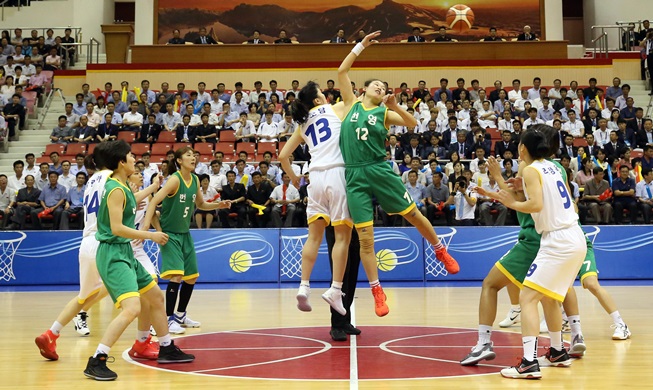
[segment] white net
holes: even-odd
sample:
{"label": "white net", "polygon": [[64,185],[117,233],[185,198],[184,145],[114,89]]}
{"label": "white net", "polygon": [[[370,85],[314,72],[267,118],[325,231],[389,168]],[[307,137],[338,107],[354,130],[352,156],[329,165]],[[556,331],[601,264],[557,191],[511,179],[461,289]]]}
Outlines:
{"label": "white net", "polygon": [[593,245],[595,241],[597,236],[600,232],[601,230],[599,226],[591,226],[587,228],[591,228],[594,229],[594,230],[586,232],[585,235],[592,243]]}
{"label": "white net", "polygon": [[[445,269],[444,264],[437,259],[433,247],[427,243],[425,250],[425,270],[426,274],[434,277],[443,276],[447,276],[448,274],[447,270]],[[457,230],[454,228],[448,228],[452,231],[444,233],[438,233],[438,236],[442,244],[447,248],[448,248],[452,238],[456,234]]]}
{"label": "white net", "polygon": [[306,235],[296,236],[281,236],[280,263],[280,269],[281,275],[292,279],[301,276],[301,260],[302,250],[305,242],[308,237],[307,233]]}
{"label": "white net", "polygon": [[13,270],[13,263],[14,257],[19,246],[26,237],[25,233],[16,231],[11,233],[19,235],[19,237],[12,239],[4,239],[0,240],[0,280],[5,281],[16,280]]}
{"label": "white net", "polygon": [[159,263],[159,259],[160,249],[158,245],[154,241],[148,240],[143,241],[143,247],[145,252],[148,256],[154,265],[156,271],[158,276],[160,274]]}

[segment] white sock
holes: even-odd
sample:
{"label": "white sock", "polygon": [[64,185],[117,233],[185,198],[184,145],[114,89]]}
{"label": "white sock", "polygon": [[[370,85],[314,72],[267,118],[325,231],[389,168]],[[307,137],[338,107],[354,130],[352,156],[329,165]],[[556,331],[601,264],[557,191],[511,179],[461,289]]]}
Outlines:
{"label": "white sock", "polygon": [[301,280],[300,285],[300,286],[304,285],[302,286],[310,287],[310,281],[308,280]]}
{"label": "white sock", "polygon": [[380,286],[380,283],[378,279],[377,280],[371,281],[369,282],[370,286],[370,287],[374,288],[372,287]]}
{"label": "white sock", "polygon": [[550,341],[551,348],[555,349],[557,351],[562,351],[562,333],[561,331],[555,332],[549,331]]}
{"label": "white sock", "polygon": [[519,304],[515,305],[510,304],[512,305],[511,306],[510,310],[514,312],[521,312],[521,308]]}
{"label": "white sock", "polygon": [[625,325],[624,320],[623,322],[621,315],[620,317],[619,311],[613,311],[615,312],[611,313],[610,314],[615,325]]}
{"label": "white sock", "polygon": [[64,326],[57,321],[55,321],[51,327],[50,329],[52,333],[56,336],[58,336],[63,327]]}
{"label": "white sock", "polygon": [[343,283],[341,282],[337,282],[333,281],[331,285],[331,288],[340,289],[341,291]]}
{"label": "white sock", "polygon": [[483,345],[488,343],[491,341],[492,327],[490,326],[483,325],[479,325],[478,332],[478,340],[477,344],[474,349],[475,349],[475,351],[482,349]]}
{"label": "white sock", "polygon": [[571,330],[571,336],[572,340],[574,339],[576,335],[582,334],[581,326],[580,317],[579,315],[574,315],[572,316],[568,316],[568,320],[570,324]]}
{"label": "white sock", "polygon": [[149,330],[145,330],[145,331],[138,330],[137,332],[137,336],[136,340],[140,342],[145,342],[149,336],[150,334]]}
{"label": "white sock", "polygon": [[95,353],[93,356],[94,358],[97,357],[98,354],[103,354],[108,355],[110,351],[111,347],[107,346],[103,344],[99,344]]}
{"label": "white sock", "polygon": [[444,246],[442,243],[443,242],[437,242],[439,243],[433,246],[433,247],[435,251],[439,250],[445,247]]}
{"label": "white sock", "polygon": [[186,312],[181,312],[175,311],[174,314],[176,317],[181,319],[182,318],[186,315]]}
{"label": "white sock", "polygon": [[534,361],[537,357],[536,353],[537,353],[537,336],[526,336],[522,337],[523,345],[524,358],[528,361]]}
{"label": "white sock", "polygon": [[159,343],[161,347],[165,347],[170,345],[171,343],[171,337],[169,333],[165,335],[158,337]]}

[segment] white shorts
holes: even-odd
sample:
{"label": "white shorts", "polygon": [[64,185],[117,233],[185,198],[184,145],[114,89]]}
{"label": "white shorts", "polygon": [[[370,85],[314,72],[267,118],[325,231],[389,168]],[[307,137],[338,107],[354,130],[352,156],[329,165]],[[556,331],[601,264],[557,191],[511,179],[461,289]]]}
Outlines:
{"label": "white shorts", "polygon": [[99,291],[103,284],[98,272],[96,262],[96,255],[99,244],[94,235],[83,237],[79,251],[79,270],[80,288],[78,296],[78,302],[82,304],[92,295]]}
{"label": "white shorts", "polygon": [[310,172],[310,183],[308,189],[307,219],[309,224],[320,218],[324,218],[328,224],[330,223],[334,226],[345,224],[352,226],[354,225],[350,216],[348,208],[346,190],[345,171],[345,167],[337,167],[325,170],[315,170]]}
{"label": "white shorts", "polygon": [[155,280],[158,278],[154,265],[149,257],[145,251],[142,243],[136,245],[132,245],[133,252],[136,259]]}
{"label": "white shorts", "polygon": [[523,285],[542,293],[546,296],[562,302],[567,292],[572,285],[585,258],[587,249],[584,233],[579,225],[575,225],[566,229],[543,233],[538,253],[530,268],[524,281]]}

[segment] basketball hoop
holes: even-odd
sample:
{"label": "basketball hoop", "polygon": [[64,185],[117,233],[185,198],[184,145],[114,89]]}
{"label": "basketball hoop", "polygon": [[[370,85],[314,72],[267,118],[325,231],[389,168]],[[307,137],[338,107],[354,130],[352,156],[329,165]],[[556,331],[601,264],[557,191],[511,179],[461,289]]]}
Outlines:
{"label": "basketball hoop", "polygon": [[309,234],[297,236],[281,236],[280,263],[280,268],[281,276],[285,276],[291,279],[297,277],[301,277],[301,257],[304,244]]}
{"label": "basketball hoop", "polygon": [[[435,277],[443,276],[443,277],[448,275],[448,271],[445,269],[444,264],[437,259],[432,245],[427,245],[425,249],[425,270],[426,274]],[[438,233],[438,236],[442,244],[447,248],[448,248],[453,236],[458,232],[455,228],[447,228],[451,231],[444,233]]]}
{"label": "basketball hoop", "polygon": [[601,230],[599,226],[588,226],[588,228],[593,228],[594,230],[589,232],[585,232],[585,236],[594,244],[596,238],[598,234]]}
{"label": "basketball hoop", "polygon": [[5,281],[15,280],[16,278],[13,272],[13,260],[17,250],[22,241],[26,238],[26,233],[19,231],[13,231],[11,232],[3,233],[1,237],[10,236],[19,236],[11,239],[0,239],[0,280]]}

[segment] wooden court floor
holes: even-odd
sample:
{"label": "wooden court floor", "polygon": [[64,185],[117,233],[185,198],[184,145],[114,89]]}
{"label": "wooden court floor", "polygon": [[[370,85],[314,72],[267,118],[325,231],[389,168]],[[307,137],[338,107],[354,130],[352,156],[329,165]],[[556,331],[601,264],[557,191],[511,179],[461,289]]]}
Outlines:
{"label": "wooden court floor", "polygon": [[[550,389],[612,389],[616,388],[649,389],[653,387],[653,287],[608,287],[633,335],[631,340],[613,342],[610,318],[591,294],[578,287],[582,325],[588,351],[584,358],[575,361],[570,368],[545,368],[542,381],[503,380],[497,372],[501,365],[514,363],[521,354],[520,326],[507,329],[509,333],[495,332],[495,350],[499,356],[486,367],[468,368],[462,371],[457,363],[476,341],[477,310],[480,288],[386,288],[391,314],[381,319],[374,315],[369,289],[361,287],[357,292],[354,314],[356,323],[364,332],[354,342],[333,343],[328,335],[329,317],[328,306],[319,298],[322,288],[314,288],[312,297],[313,313],[302,313],[295,308],[294,289],[196,290],[189,308],[192,319],[202,322],[202,328],[189,330],[177,343],[199,356],[194,364],[163,371],[128,362],[121,355],[132,345],[136,326],[130,327],[112,351],[115,361],[110,367],[119,374],[117,382],[104,384],[85,378],[82,373],[106,326],[116,313],[107,298],[90,311],[89,324],[92,334],[88,337],[78,336],[70,324],[64,329],[58,343],[59,362],[49,362],[40,357],[33,339],[49,327],[62,307],[76,293],[72,292],[34,292],[0,293],[0,302],[4,315],[0,361],[0,389],[94,389],[101,388],[138,389],[409,389],[430,388],[453,389],[512,389],[517,388]],[[506,293],[501,291],[497,323],[504,317],[509,307]],[[179,373],[176,369],[190,370],[202,375]]]}

